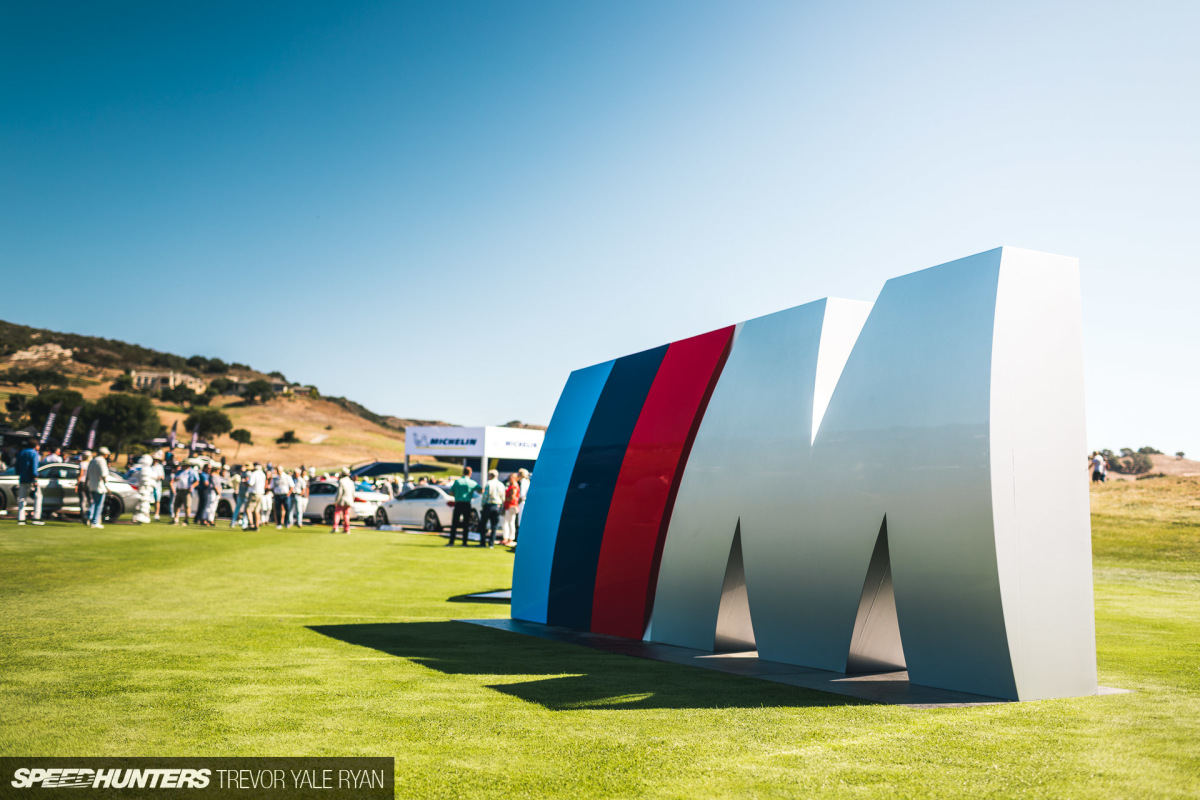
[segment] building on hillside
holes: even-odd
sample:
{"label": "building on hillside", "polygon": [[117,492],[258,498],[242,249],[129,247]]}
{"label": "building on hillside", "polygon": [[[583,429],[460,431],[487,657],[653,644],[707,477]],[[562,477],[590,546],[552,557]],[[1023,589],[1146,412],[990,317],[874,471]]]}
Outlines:
{"label": "building on hillside", "polygon": [[202,380],[186,374],[172,371],[131,370],[130,376],[136,389],[143,389],[160,390],[166,388],[174,388],[180,384],[198,393],[204,392],[207,384]]}

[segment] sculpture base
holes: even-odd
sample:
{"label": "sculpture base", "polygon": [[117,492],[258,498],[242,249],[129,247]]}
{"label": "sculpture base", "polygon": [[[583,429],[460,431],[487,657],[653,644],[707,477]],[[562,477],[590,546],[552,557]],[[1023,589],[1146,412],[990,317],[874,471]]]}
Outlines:
{"label": "sculpture base", "polygon": [[[1000,699],[910,684],[906,671],[853,675],[818,670],[759,659],[755,651],[736,653],[714,653],[662,644],[632,640],[511,619],[477,619],[456,621],[587,647],[613,653],[690,666],[856,698],[866,702],[907,706],[920,709],[962,707],[1013,702]],[[1122,694],[1130,690],[1099,687],[1097,695]]]}

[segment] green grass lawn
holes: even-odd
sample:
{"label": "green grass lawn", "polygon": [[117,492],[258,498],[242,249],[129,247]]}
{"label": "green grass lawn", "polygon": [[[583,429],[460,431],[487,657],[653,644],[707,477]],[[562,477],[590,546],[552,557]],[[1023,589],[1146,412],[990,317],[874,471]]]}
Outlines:
{"label": "green grass lawn", "polygon": [[24,527],[0,520],[0,755],[394,755],[399,797],[942,797],[1197,797],[1200,790],[1200,481],[1161,479],[1096,489],[1094,500],[1097,634],[1101,684],[1137,690],[1134,694],[957,709],[923,710],[863,704],[840,697],[664,663],[636,659],[450,622],[453,618],[506,616],[507,605],[455,602],[456,595],[509,587],[513,555],[500,549],[444,549],[439,538],[362,529],[349,536],[267,530],[253,534],[190,527],[111,525],[98,532],[68,522]]}

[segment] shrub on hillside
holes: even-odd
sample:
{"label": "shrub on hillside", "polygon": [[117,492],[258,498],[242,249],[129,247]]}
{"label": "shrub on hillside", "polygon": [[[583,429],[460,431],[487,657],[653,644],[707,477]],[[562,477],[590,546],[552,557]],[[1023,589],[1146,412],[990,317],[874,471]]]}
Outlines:
{"label": "shrub on hillside", "polygon": [[296,443],[299,441],[295,435],[295,431],[290,430],[284,432],[282,436],[276,439],[276,444],[287,444]]}

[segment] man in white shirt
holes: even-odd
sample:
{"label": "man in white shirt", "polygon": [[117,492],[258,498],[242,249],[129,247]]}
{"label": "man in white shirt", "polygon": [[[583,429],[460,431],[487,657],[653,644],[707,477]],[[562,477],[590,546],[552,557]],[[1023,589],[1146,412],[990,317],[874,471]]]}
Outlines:
{"label": "man in white shirt", "polygon": [[296,469],[293,475],[293,483],[292,504],[290,521],[298,527],[302,527],[304,514],[308,503],[308,481],[302,469]]}
{"label": "man in white shirt", "polygon": [[61,448],[55,448],[48,454],[47,454],[43,460],[44,463],[62,463],[64,460],[61,454]]}
{"label": "man in white shirt", "polygon": [[482,489],[482,504],[480,524],[480,546],[493,547],[496,533],[496,529],[500,522],[500,513],[504,500],[505,491],[504,486],[498,479],[498,472],[494,470],[488,470],[488,479]]}
{"label": "man in white shirt", "polygon": [[282,467],[277,467],[276,472],[272,479],[272,492],[274,496],[274,506],[272,514],[276,522],[276,528],[280,529],[289,523],[289,512],[294,485],[292,478]]}
{"label": "man in white shirt", "polygon": [[245,510],[247,521],[247,530],[257,530],[261,524],[261,506],[263,495],[265,491],[266,478],[259,463],[255,462],[252,468],[245,478],[247,485],[247,496]]}
{"label": "man in white shirt", "polygon": [[107,458],[112,452],[106,447],[102,446],[95,457],[91,461],[88,467],[86,478],[91,499],[91,505],[89,511],[89,526],[95,528],[103,528],[103,508],[106,495],[108,491],[108,477],[109,473]]}

